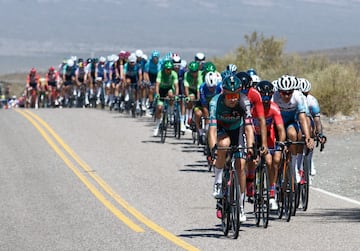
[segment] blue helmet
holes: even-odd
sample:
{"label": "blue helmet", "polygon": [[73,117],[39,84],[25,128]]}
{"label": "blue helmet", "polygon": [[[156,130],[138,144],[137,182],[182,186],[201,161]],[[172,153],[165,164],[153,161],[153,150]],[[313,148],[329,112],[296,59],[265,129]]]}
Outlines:
{"label": "blue helmet", "polygon": [[223,89],[226,90],[233,92],[240,92],[242,87],[242,85],[241,80],[237,77],[233,75],[226,77],[223,81],[222,86],[223,84]]}
{"label": "blue helmet", "polygon": [[152,51],[151,57],[156,57],[160,58],[160,52],[157,50],[153,50],[155,51]]}

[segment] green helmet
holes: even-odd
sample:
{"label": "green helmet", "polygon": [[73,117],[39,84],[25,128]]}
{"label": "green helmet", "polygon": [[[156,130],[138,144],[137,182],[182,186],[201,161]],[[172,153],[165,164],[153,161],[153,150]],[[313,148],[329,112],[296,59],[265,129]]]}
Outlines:
{"label": "green helmet", "polygon": [[216,66],[211,62],[209,61],[205,63],[204,68],[206,72],[215,72],[216,70]]}
{"label": "green helmet", "polygon": [[190,71],[194,72],[199,70],[199,66],[200,66],[198,62],[193,61],[191,62],[190,63],[188,67],[189,71]]}
{"label": "green helmet", "polygon": [[242,87],[242,83],[240,79],[238,77],[231,75],[233,76],[227,76],[223,81],[223,89],[226,90],[233,92],[240,92]]}
{"label": "green helmet", "polygon": [[173,62],[170,60],[166,60],[168,61],[165,61],[163,66],[165,70],[166,69],[173,69]]}

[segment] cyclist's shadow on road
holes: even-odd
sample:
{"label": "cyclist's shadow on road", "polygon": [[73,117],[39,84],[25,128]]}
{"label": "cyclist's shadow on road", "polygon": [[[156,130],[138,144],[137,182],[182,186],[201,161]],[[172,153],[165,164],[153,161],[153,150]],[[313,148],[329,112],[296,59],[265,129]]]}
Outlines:
{"label": "cyclist's shadow on road", "polygon": [[327,209],[316,209],[315,212],[305,212],[306,216],[313,217],[315,218],[314,221],[322,222],[326,223],[333,222],[360,222],[360,208],[340,208],[336,209],[334,208],[331,208]]}

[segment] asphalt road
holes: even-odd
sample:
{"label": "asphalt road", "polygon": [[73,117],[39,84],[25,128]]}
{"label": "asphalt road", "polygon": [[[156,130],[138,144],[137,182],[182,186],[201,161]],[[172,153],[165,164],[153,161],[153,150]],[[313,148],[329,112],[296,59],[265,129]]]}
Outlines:
{"label": "asphalt road", "polygon": [[251,204],[246,204],[248,221],[241,226],[239,239],[234,240],[224,237],[220,228],[220,222],[215,215],[215,201],[211,195],[213,176],[209,173],[200,148],[192,144],[189,134],[181,139],[168,138],[164,144],[159,143],[160,139],[152,137],[153,124],[149,118],[133,119],[120,114],[97,110],[67,109],[33,110],[0,110],[0,159],[1,163],[0,170],[0,250],[211,250],[233,249],[256,250],[262,249],[277,250],[357,250],[360,246],[358,235],[360,228],[360,194],[358,189],[360,136],[356,134],[343,136],[328,136],[328,143],[323,153],[316,152],[314,156],[318,173],[313,181],[308,212],[298,212],[289,223],[273,218],[266,229],[255,227]]}

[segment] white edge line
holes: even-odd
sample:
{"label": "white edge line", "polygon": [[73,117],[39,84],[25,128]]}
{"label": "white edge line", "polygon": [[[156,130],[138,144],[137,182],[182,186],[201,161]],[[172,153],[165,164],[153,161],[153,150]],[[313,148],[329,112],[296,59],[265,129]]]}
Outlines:
{"label": "white edge line", "polygon": [[314,190],[330,196],[341,199],[348,202],[358,205],[360,205],[360,202],[353,199],[348,198],[340,195],[335,194],[319,188],[312,187],[310,188]]}

